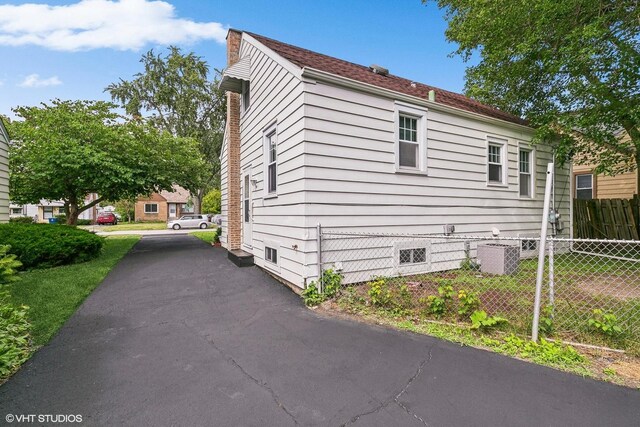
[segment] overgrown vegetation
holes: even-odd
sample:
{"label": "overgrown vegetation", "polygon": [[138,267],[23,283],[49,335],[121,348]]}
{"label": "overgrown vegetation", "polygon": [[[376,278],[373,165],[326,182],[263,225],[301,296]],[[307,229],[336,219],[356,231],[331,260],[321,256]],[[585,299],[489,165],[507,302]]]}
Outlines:
{"label": "overgrown vegetation", "polygon": [[44,224],[14,224],[0,224],[0,241],[11,246],[8,253],[15,254],[25,269],[43,268],[82,262],[92,259],[99,255],[104,243],[103,238],[83,230],[72,227]]}
{"label": "overgrown vegetation", "polygon": [[28,306],[16,306],[11,303],[6,284],[18,281],[17,270],[21,265],[14,255],[8,254],[9,246],[1,244],[0,249],[0,381],[9,375],[28,358],[30,347],[30,340],[29,336],[30,324],[27,318]]}
{"label": "overgrown vegetation", "polygon": [[622,332],[622,328],[618,324],[618,320],[616,316],[610,313],[606,313],[599,309],[595,309],[593,312],[593,317],[589,319],[588,324],[591,328],[607,336],[612,337],[619,336]]}
{"label": "overgrown vegetation", "polygon": [[303,300],[307,306],[316,306],[330,298],[332,298],[337,295],[340,290],[342,281],[342,276],[339,272],[329,269],[324,271],[320,280],[322,292],[316,282],[317,281],[312,281],[302,293]]}

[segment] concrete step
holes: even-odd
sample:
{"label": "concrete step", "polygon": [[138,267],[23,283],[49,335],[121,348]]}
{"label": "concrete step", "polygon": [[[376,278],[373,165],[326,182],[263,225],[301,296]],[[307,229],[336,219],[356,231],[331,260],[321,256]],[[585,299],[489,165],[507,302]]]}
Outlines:
{"label": "concrete step", "polygon": [[241,267],[248,267],[254,265],[254,260],[253,255],[249,253],[242,250],[229,250],[228,253],[228,257],[236,266]]}

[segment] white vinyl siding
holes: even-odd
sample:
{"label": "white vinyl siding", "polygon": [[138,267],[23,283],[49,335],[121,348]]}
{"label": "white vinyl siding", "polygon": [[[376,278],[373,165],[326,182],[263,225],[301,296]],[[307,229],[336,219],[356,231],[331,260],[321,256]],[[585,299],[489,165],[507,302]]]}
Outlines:
{"label": "white vinyl siding", "polygon": [[[304,112],[302,83],[298,77],[279,64],[273,54],[262,50],[259,44],[246,37],[241,44],[240,57],[251,56],[250,109],[242,114],[240,122],[241,148],[240,171],[250,167],[252,184],[251,200],[252,242],[250,251],[254,256],[254,264],[268,269],[297,286],[303,287],[306,274],[304,265],[306,252],[312,249],[306,246],[303,185],[304,145]],[[271,170],[276,173],[276,193],[269,194],[267,176],[269,169],[264,147],[265,133],[274,123],[278,123],[274,149],[278,159]],[[265,246],[268,241],[277,241],[281,246],[277,248],[278,267],[265,260]],[[223,194],[223,203],[227,202]],[[228,154],[223,150],[223,157]],[[224,182],[225,189],[229,183]]]}
{"label": "white vinyl siding", "polygon": [[[320,223],[323,227],[358,232],[397,233],[442,233],[444,223],[456,225],[456,234],[490,234],[493,227],[500,228],[502,235],[515,236],[519,233],[533,234],[539,231],[542,200],[519,198],[519,170],[518,165],[519,145],[530,142],[534,130],[464,117],[431,108],[425,121],[428,150],[425,167],[429,175],[414,173],[398,173],[397,154],[398,103],[391,100],[327,84],[305,84],[305,147],[304,188],[307,234],[312,248],[316,225]],[[550,147],[539,145],[532,159],[532,187],[535,194],[544,191],[546,164],[552,157]],[[501,143],[502,185],[487,185],[488,140]],[[561,197],[569,170],[557,167],[556,196],[563,216],[569,217],[568,195]],[[314,250],[306,256],[309,274],[315,274],[318,266]],[[344,259],[345,254],[322,253],[325,260]],[[370,264],[392,262],[392,258],[370,259]],[[372,251],[352,254],[357,259]],[[273,221],[286,222],[286,218]],[[399,263],[399,253],[394,257]]]}
{"label": "white vinyl siding", "polygon": [[[291,68],[277,63],[283,60],[248,37],[242,43],[240,57],[251,54],[251,109],[241,117],[241,171],[250,164],[255,185],[252,193],[253,251],[255,264],[276,273],[274,265],[266,260],[266,248],[277,241],[278,276],[300,287],[317,278],[316,226],[347,231],[401,233],[442,233],[442,224],[455,224],[457,234],[490,234],[493,226],[499,228],[504,236],[538,232],[543,200],[519,198],[519,142],[529,143],[534,131],[524,127],[444,111],[435,106],[412,105],[319,81],[307,80],[303,83]],[[395,263],[398,271],[413,272],[430,268],[432,248],[422,243],[411,247],[395,245],[389,258],[377,259],[374,251],[363,251],[347,255],[361,261]],[[416,138],[420,145],[418,168],[400,167],[399,157],[400,115],[416,118]],[[264,131],[277,121],[277,197],[268,197]],[[540,145],[532,159],[532,187],[535,194],[544,188],[546,164],[552,157],[549,147]],[[502,185],[488,185],[488,140],[502,142]],[[556,195],[563,216],[568,217],[568,196],[563,198],[561,192],[567,177],[566,169],[557,168]],[[412,260],[422,260],[419,248],[425,248],[426,261],[399,265],[400,249],[419,249],[411,253]],[[226,147],[222,147],[223,222],[226,203]],[[322,255],[327,262],[345,257],[329,250]]]}

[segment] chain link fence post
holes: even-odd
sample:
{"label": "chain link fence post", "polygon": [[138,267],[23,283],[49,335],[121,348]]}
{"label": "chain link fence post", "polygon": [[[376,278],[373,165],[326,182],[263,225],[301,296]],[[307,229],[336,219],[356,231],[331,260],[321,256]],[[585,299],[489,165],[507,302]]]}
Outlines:
{"label": "chain link fence post", "polygon": [[324,291],[323,286],[323,277],[322,254],[322,227],[319,222],[317,225],[317,252],[318,274],[318,290],[321,294]]}
{"label": "chain link fence post", "polygon": [[545,192],[544,201],[544,209],[541,222],[541,231],[536,280],[536,288],[534,304],[534,312],[533,317],[531,338],[534,343],[538,341],[539,324],[541,299],[545,260],[546,254],[545,247],[547,243],[547,238],[549,211],[553,178],[554,164],[550,162],[547,167]]}

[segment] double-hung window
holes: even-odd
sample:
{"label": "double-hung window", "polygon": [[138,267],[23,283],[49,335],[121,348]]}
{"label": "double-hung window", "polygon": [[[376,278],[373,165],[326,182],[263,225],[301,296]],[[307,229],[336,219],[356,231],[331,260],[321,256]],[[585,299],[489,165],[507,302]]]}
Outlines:
{"label": "double-hung window", "polygon": [[250,92],[250,82],[248,81],[244,81],[242,82],[242,86],[241,101],[242,111],[245,112],[250,108],[250,103],[251,99]]}
{"label": "double-hung window", "polygon": [[44,206],[43,209],[43,217],[44,219],[48,219],[53,218],[53,207],[51,206]]}
{"label": "double-hung window", "polygon": [[277,181],[278,177],[277,168],[277,135],[276,126],[274,125],[265,131],[264,136],[264,145],[265,181],[265,193],[268,195],[277,195]]}
{"label": "double-hung window", "polygon": [[396,104],[396,142],[397,146],[396,151],[396,169],[399,171],[414,172],[426,172],[426,111],[401,104]]}
{"label": "double-hung window", "polygon": [[533,196],[532,160],[532,151],[524,149],[519,149],[519,194],[521,197],[530,198]]}
{"label": "double-hung window", "polygon": [[417,135],[417,126],[418,118],[407,116],[401,114],[399,117],[399,124],[398,128],[399,134],[399,166],[419,169],[419,145]]}
{"label": "double-hung window", "polygon": [[505,156],[506,144],[498,141],[491,140],[488,144],[487,158],[488,170],[488,184],[504,184],[505,160]]}
{"label": "double-hung window", "polygon": [[576,175],[576,198],[579,199],[588,200],[593,199],[593,174],[582,174],[580,175]]}

